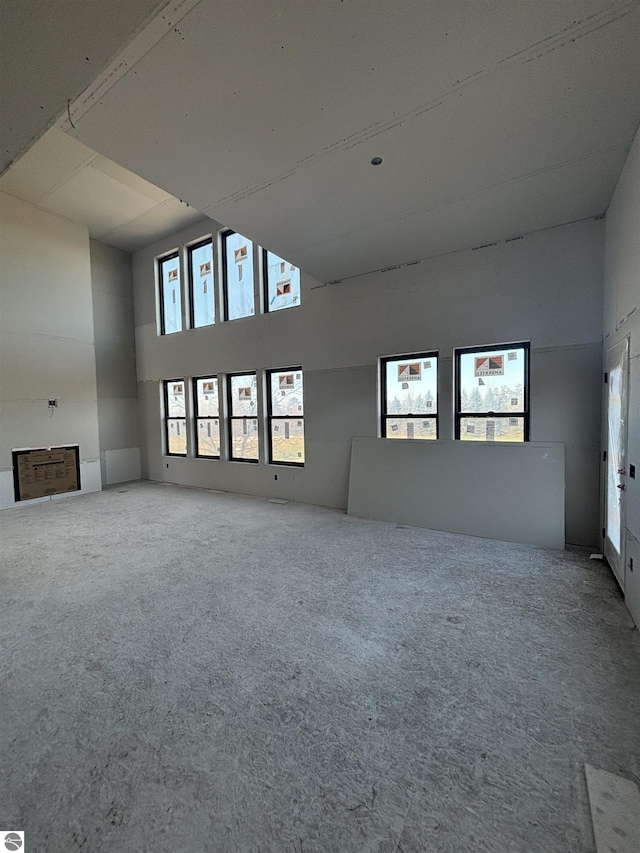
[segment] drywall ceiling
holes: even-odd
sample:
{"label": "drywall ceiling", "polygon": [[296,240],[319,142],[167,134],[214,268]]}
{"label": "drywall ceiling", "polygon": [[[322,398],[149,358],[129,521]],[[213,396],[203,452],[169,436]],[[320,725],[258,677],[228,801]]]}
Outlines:
{"label": "drywall ceiling", "polygon": [[65,0],[59,3],[52,0],[7,0],[0,5],[0,174],[50,126],[57,120],[67,107],[105,68],[113,58],[168,0]]}
{"label": "drywall ceiling", "polygon": [[[267,246],[324,282],[508,237],[605,212],[640,116],[640,2],[636,0],[536,0],[535,4],[514,0],[454,0],[446,3],[411,0],[326,0],[304,3],[299,0],[199,0],[168,24],[165,19],[153,39],[143,39],[78,99],[60,126],[85,144],[196,208]],[[384,160],[380,166],[370,165],[376,155]]]}
{"label": "drywall ceiling", "polygon": [[48,211],[86,225],[92,237],[130,252],[134,251],[164,236],[206,217],[179,200],[90,149],[56,128],[50,128],[0,179],[0,191],[16,196]]}

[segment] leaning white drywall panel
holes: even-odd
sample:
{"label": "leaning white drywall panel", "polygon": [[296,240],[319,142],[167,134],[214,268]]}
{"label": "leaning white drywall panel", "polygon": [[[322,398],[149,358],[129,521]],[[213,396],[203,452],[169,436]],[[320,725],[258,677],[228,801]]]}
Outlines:
{"label": "leaning white drywall panel", "polygon": [[452,441],[426,442],[363,438],[355,437],[352,446],[348,514],[450,532],[562,549],[565,542],[564,486],[565,482],[564,443],[526,443],[522,444],[470,443]]}

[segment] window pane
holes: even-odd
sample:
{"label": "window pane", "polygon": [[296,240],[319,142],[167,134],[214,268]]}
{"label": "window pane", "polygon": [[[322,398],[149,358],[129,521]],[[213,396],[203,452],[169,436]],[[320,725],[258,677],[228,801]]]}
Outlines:
{"label": "window pane", "polygon": [[183,380],[177,380],[166,382],[167,394],[167,408],[166,417],[176,417],[185,416],[185,385]]}
{"label": "window pane", "polygon": [[271,457],[273,462],[304,463],[305,459],[304,442],[304,420],[292,418],[282,420],[278,419],[271,421]]}
{"label": "window pane", "polygon": [[196,424],[197,434],[197,455],[218,457],[220,454],[220,445],[219,422],[218,418],[209,418],[205,419],[198,419]]}
{"label": "window pane", "polygon": [[235,233],[225,238],[226,297],[227,301],[227,318],[228,320],[254,315],[253,251],[253,245],[251,241],[239,234]]}
{"label": "window pane", "polygon": [[231,416],[255,416],[257,412],[257,387],[255,374],[249,374],[247,375],[232,375],[230,378],[231,398],[230,396],[231,412]]}
{"label": "window pane", "polygon": [[303,415],[303,385],[302,370],[294,370],[280,371],[271,373],[271,415]]}
{"label": "window pane", "polygon": [[214,299],[215,295],[213,255],[212,241],[190,249],[190,273],[192,290],[191,295],[193,310],[193,317],[194,327],[199,327],[215,323],[215,306]]}
{"label": "window pane", "polygon": [[525,419],[521,417],[469,418],[462,417],[460,421],[460,440],[478,441],[524,442],[524,429]]}
{"label": "window pane", "polygon": [[196,407],[197,415],[201,417],[216,417],[219,415],[218,394],[218,382],[217,377],[209,377],[196,380]]}
{"label": "window pane", "polygon": [[187,446],[186,441],[186,419],[173,419],[168,421],[168,452],[171,454],[181,454],[186,455]]}
{"label": "window pane", "polygon": [[386,362],[386,414],[437,414],[437,358],[432,356],[420,358],[410,357]]}
{"label": "window pane", "polygon": [[[524,411],[525,405],[524,391],[525,377],[525,352],[523,348],[488,350],[481,352],[460,353],[460,412],[497,412]],[[461,430],[461,438],[465,437]]]}
{"label": "window pane", "polygon": [[437,439],[437,424],[435,418],[424,419],[416,418],[386,418],[386,438],[415,439]]}
{"label": "window pane", "polygon": [[179,256],[160,261],[160,266],[163,312],[163,334],[168,334],[182,331],[181,285],[180,280],[180,269]]}
{"label": "window pane", "polygon": [[300,269],[271,252],[267,252],[267,311],[274,311],[294,306],[300,304]]}
{"label": "window pane", "polygon": [[258,424],[256,418],[242,418],[231,421],[231,457],[237,459],[243,459],[258,460],[259,456],[258,447]]}

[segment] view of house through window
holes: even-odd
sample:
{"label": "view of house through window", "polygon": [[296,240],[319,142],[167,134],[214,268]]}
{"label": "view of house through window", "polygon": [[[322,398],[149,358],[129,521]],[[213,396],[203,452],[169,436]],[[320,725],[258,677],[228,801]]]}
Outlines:
{"label": "view of house through window", "polygon": [[166,444],[166,450],[168,455],[186,456],[187,450],[185,383],[183,379],[164,381]]}
{"label": "view of house through window", "polygon": [[158,261],[160,290],[161,334],[170,334],[182,331],[182,307],[179,252],[175,253]]}
{"label": "view of house through window", "polygon": [[380,360],[381,374],[382,414],[381,431],[382,437],[402,439],[436,439],[438,435],[438,355],[435,351],[402,356],[386,357]]}
{"label": "view of house through window", "polygon": [[257,382],[255,371],[254,373],[231,374],[228,378],[229,446],[230,450],[229,455],[230,459],[238,461],[259,461]]}
{"label": "view of house through window", "polygon": [[220,434],[219,411],[218,380],[217,376],[194,378],[195,423],[196,441],[196,455],[200,457],[220,458]]}
{"label": "view of house through window", "polygon": [[475,347],[456,350],[456,439],[470,441],[487,441],[520,442],[529,440],[529,405],[528,401],[529,347],[528,342],[490,347]]}
{"label": "view of house through window", "polygon": [[226,319],[231,320],[249,316],[255,314],[253,247],[253,242],[235,232],[224,232],[222,236],[223,244],[224,282],[224,294],[226,310]]}
{"label": "view of house through window", "polygon": [[303,376],[301,368],[291,368],[284,370],[268,371],[270,462],[275,463],[303,465],[305,460],[304,431]]}
{"label": "view of house through window", "polygon": [[295,306],[300,304],[300,270],[295,266],[269,251],[264,251],[264,267],[266,274],[265,310],[270,312]]}
{"label": "view of house through window", "polygon": [[191,318],[191,326],[195,328],[213,324],[215,320],[215,287],[213,255],[213,246],[211,238],[188,247]]}

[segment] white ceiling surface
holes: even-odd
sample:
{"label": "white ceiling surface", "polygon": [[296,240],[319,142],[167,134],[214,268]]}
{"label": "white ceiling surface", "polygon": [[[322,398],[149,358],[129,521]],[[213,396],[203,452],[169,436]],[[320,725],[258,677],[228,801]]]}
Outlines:
{"label": "white ceiling surface", "polygon": [[52,128],[0,178],[0,190],[28,201],[48,211],[88,226],[90,236],[130,252],[143,247],[163,236],[204,218],[202,214],[160,189],[92,150],[56,128]]}
{"label": "white ceiling surface", "polygon": [[[449,3],[381,0],[301,3],[297,0],[201,1],[86,111],[71,109],[76,129],[64,127],[91,147],[295,263],[324,282],[509,237],[605,212],[640,117],[640,2],[624,0],[486,0],[457,0]],[[384,158],[381,167],[369,164],[373,156]]]}
{"label": "white ceiling surface", "polygon": [[73,101],[105,68],[110,61],[166,0],[67,0],[4,0],[0,5],[0,174],[66,110],[68,101]]}

